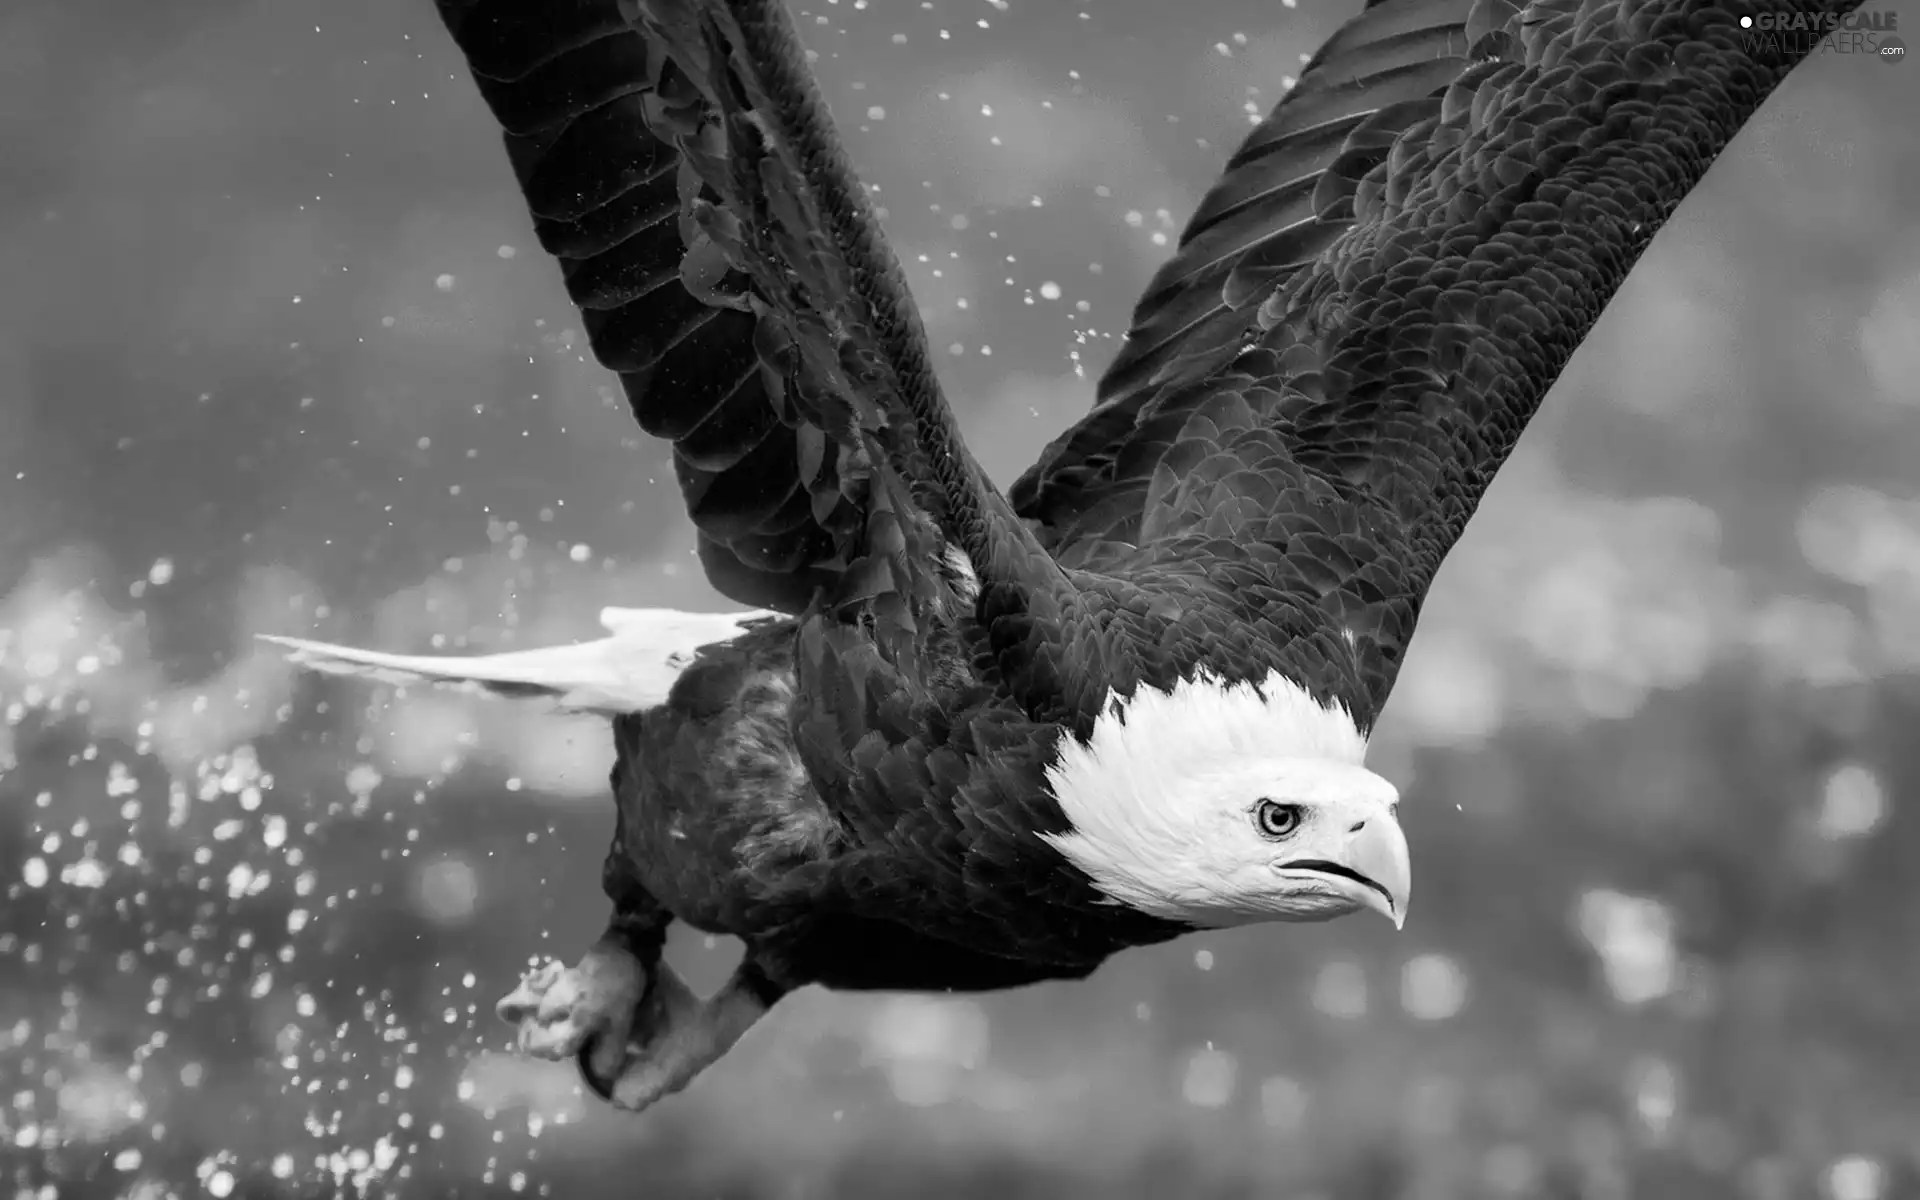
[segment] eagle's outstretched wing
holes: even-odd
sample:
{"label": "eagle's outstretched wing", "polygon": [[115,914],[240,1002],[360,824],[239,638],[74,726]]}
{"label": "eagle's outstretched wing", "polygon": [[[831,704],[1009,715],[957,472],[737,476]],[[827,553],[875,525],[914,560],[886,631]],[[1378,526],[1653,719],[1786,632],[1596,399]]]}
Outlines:
{"label": "eagle's outstretched wing", "polygon": [[498,121],[542,245],[558,259],[597,358],[619,375],[641,428],[668,441],[708,577],[721,592],[748,604],[797,613],[816,600],[872,618],[880,629],[911,629],[928,606],[946,602],[971,557],[985,558],[997,530],[1043,564],[1046,558],[971,460],[933,376],[917,311],[865,196],[836,139],[781,0],[438,0],[440,10]]}
{"label": "eagle's outstretched wing", "polygon": [[1234,677],[1278,667],[1371,724],[1388,693],[1432,576],[1544,394],[1654,234],[1734,134],[1817,39],[1743,31],[1742,16],[1851,12],[1847,0],[1378,0],[1329,39],[1290,94],[1244,144],[1145,298],[1096,404],[1002,499],[969,456],[933,376],[914,304],[833,134],[781,0],[438,0],[506,137],[542,243],[559,258],[599,359],[620,374],[643,429],[669,439],[710,580],[734,599],[795,613],[819,598],[886,630],[913,631],[926,608],[956,595],[949,571],[970,565],[1010,693],[1030,710],[1079,720],[1113,688],[1173,679],[1200,666]]}
{"label": "eagle's outstretched wing", "polygon": [[1854,0],[1378,0],[1328,40],[1272,114],[1244,141],[1138,305],[1126,345],[1101,382],[1095,409],[1049,446],[1009,495],[1064,563],[1097,568],[1193,556],[1258,567],[1258,583],[1235,591],[1315,609],[1320,629],[1338,630],[1359,670],[1356,714],[1369,723],[1386,696],[1429,583],[1530,417],[1653,235],[1768,94],[1814,46],[1818,35],[1756,36],[1741,19],[1767,13],[1849,13]]}

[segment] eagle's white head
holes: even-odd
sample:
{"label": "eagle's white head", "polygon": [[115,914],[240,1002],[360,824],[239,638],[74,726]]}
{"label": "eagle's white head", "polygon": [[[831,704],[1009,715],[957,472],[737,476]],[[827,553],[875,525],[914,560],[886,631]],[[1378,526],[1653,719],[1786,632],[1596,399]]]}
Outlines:
{"label": "eagle's white head", "polygon": [[1167,691],[1142,687],[1127,701],[1111,698],[1086,742],[1065,737],[1047,778],[1073,829],[1044,838],[1112,900],[1155,916],[1199,926],[1220,927],[1270,920],[1317,921],[1368,908],[1402,924],[1410,888],[1409,852],[1396,816],[1397,790],[1362,764],[1366,742],[1344,706],[1321,706],[1295,681],[1275,671],[1260,683],[1225,684],[1202,672]]}

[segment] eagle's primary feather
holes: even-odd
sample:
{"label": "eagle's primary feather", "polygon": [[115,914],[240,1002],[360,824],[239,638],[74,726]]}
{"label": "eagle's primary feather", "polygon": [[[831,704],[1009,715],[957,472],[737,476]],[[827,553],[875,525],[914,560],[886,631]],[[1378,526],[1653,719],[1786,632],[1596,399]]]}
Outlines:
{"label": "eagle's primary feather", "polygon": [[[784,615],[714,642],[699,625],[604,644],[656,653],[677,672],[664,699],[616,719],[620,822],[605,878],[617,910],[606,956],[509,999],[524,1028],[574,1030],[536,1044],[585,1049],[575,1009],[606,1039],[698,1027],[667,1068],[632,1068],[635,1106],[679,1086],[787,987],[990,987],[1085,974],[1111,953],[1201,925],[1331,916],[1368,906],[1402,919],[1409,877],[1392,787],[1360,764],[1436,571],[1542,398],[1653,236],[1810,42],[1741,37],[1743,16],[1852,10],[1859,0],[1376,0],[1334,34],[1232,158],[1148,290],[1092,407],[1003,495],[970,456],[935,376],[916,306],[826,113],[782,0],[437,0],[496,118],[542,245],[559,261],[597,357],[620,378],[641,428],[668,441],[708,578],[725,596]],[[621,695],[580,647],[448,666],[304,644],[312,662],[600,700]],[[672,916],[745,938],[748,959],[730,987],[702,1010],[658,963],[659,932]],[[605,983],[625,954],[653,970],[643,1003]],[[619,1053],[588,1072],[619,1100]]]}

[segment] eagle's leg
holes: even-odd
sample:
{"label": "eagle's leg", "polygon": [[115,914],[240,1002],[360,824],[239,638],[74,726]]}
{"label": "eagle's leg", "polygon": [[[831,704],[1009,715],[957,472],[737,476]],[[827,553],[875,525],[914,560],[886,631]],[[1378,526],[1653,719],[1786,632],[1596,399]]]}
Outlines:
{"label": "eagle's leg", "polygon": [[498,1017],[518,1027],[517,1042],[521,1053],[558,1062],[579,1056],[584,1070],[591,1066],[605,1076],[619,1070],[637,1013],[660,972],[666,930],[673,917],[638,880],[624,847],[623,829],[618,829],[603,870],[603,886],[616,908],[604,932],[572,968],[550,958],[523,975],[517,988],[496,1004]]}
{"label": "eagle's leg", "polygon": [[[780,999],[787,989],[771,980],[750,953],[716,994],[701,999],[669,964],[656,963],[645,995],[630,1022],[628,1035],[614,1055],[604,1043],[592,1044],[578,1056],[583,1079],[594,1092],[617,1108],[635,1113],[680,1090],[721,1057]],[[618,1058],[613,1070],[606,1065]]]}

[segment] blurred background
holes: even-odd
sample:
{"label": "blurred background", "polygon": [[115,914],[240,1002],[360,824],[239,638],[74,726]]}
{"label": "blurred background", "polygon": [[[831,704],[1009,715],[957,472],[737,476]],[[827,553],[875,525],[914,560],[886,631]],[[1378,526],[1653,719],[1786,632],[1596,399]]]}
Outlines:
{"label": "blurred background", "polygon": [[[426,0],[176,0],[151,6],[12,0],[0,15],[0,1194],[37,1199],[214,1196],[893,1197],[1669,1198],[1883,1200],[1920,1191],[1920,812],[1920,385],[1920,65],[1824,54],[1793,76],[1663,233],[1554,392],[1442,574],[1375,744],[1376,765],[1402,786],[1420,886],[1405,933],[1373,920],[1202,936],[1116,959],[1088,982],[983,998],[796,995],[684,1095],[637,1119],[583,1102],[570,1069],[515,1060],[491,1008],[532,954],[576,955],[601,928],[610,741],[598,721],[298,679],[251,635],[292,632],[397,649],[520,646],[589,635],[602,604],[729,608],[702,580],[662,448],[639,438],[536,245],[489,118]],[[1004,484],[1084,406],[1140,288],[1234,143],[1355,4],[1349,1],[803,0],[823,84],[908,267],[971,442]],[[689,936],[669,951],[700,984],[719,980],[733,951]]]}

